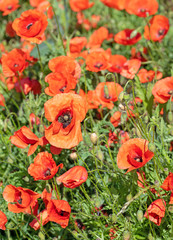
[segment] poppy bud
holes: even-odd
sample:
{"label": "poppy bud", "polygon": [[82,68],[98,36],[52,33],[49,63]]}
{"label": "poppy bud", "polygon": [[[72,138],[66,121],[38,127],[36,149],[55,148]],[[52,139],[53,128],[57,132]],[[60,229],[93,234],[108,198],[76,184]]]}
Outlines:
{"label": "poppy bud", "polygon": [[104,156],[103,152],[99,149],[97,152],[97,156],[100,161],[103,161],[104,160]]}
{"label": "poppy bud", "polygon": [[151,233],[149,233],[148,236],[148,240],[154,240],[154,239]]}
{"label": "poppy bud", "polygon": [[119,109],[119,111],[123,112],[124,111],[128,110],[127,109],[126,105],[122,104],[121,102],[118,107]]}
{"label": "poppy bud", "polygon": [[141,221],[143,218],[143,211],[142,210],[138,210],[137,213],[137,217],[138,221]]}
{"label": "poppy bud", "polygon": [[42,134],[44,134],[44,129],[45,131],[44,127],[45,126],[41,124],[39,127],[39,132]]}
{"label": "poppy bud", "polygon": [[112,214],[112,221],[114,224],[117,220],[117,218],[116,214]]}
{"label": "poppy bud", "polygon": [[155,152],[155,144],[151,143],[149,143],[148,148],[150,151]]}
{"label": "poppy bud", "polygon": [[173,136],[173,127],[171,127],[170,131],[170,135]]}
{"label": "poppy bud", "polygon": [[98,138],[96,133],[91,133],[90,138],[92,143],[95,144],[97,143]]}
{"label": "poppy bud", "polygon": [[169,122],[170,124],[173,123],[173,112],[169,111],[167,117],[168,124]]}
{"label": "poppy bud", "polygon": [[45,240],[45,236],[40,230],[38,234],[40,240]]}
{"label": "poppy bud", "polygon": [[159,185],[160,185],[158,180],[157,179],[154,183],[155,185],[159,187]]}
{"label": "poppy bud", "polygon": [[144,122],[147,123],[148,123],[149,119],[150,118],[146,115],[144,118]]}
{"label": "poppy bud", "polygon": [[169,212],[173,213],[173,206],[169,206],[168,209]]}
{"label": "poppy bud", "polygon": [[51,185],[50,184],[46,184],[46,191],[49,193],[53,192],[52,191]]}
{"label": "poppy bud", "polygon": [[123,236],[123,240],[130,240],[130,232],[128,231],[124,231]]}
{"label": "poppy bud", "polygon": [[119,95],[118,97],[118,101],[121,102],[122,102],[124,98],[124,94],[126,94],[122,91]]}
{"label": "poppy bud", "polygon": [[76,152],[72,152],[70,155],[70,157],[72,160],[76,160],[77,159],[77,155]]}
{"label": "poppy bud", "polygon": [[126,201],[130,201],[132,198],[132,194],[131,193],[126,196]]}

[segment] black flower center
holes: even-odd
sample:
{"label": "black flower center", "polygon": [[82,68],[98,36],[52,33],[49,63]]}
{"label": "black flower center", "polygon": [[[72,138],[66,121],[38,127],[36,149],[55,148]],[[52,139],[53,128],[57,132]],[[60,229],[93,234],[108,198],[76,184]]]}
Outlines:
{"label": "black flower center", "polygon": [[64,129],[65,128],[71,123],[71,121],[72,117],[70,113],[71,112],[67,112],[58,117],[58,122],[62,123]]}
{"label": "black flower center", "polygon": [[65,86],[60,89],[58,90],[63,93],[66,88],[66,86]]}
{"label": "black flower center", "polygon": [[167,93],[170,95],[173,95],[173,90],[171,90]]}
{"label": "black flower center", "polygon": [[44,174],[45,178],[46,177],[51,175],[51,172],[49,168],[48,168]]}
{"label": "black flower center", "polygon": [[9,5],[7,8],[7,10],[12,10],[13,6]]}
{"label": "black flower center", "polygon": [[165,29],[160,29],[158,32],[159,37],[160,36],[163,36],[165,33]]}
{"label": "black flower center", "polygon": [[20,204],[22,204],[22,198],[21,197],[20,199],[16,201]]}
{"label": "black flower center", "polygon": [[104,65],[101,63],[97,63],[93,66],[99,69]]}
{"label": "black flower center", "polygon": [[15,68],[19,66],[20,65],[16,63],[13,65]]}
{"label": "black flower center", "polygon": [[142,162],[142,158],[140,157],[136,157],[133,159],[137,162]]}
{"label": "black flower center", "polygon": [[33,24],[34,23],[29,23],[26,27],[27,30],[29,30]]}

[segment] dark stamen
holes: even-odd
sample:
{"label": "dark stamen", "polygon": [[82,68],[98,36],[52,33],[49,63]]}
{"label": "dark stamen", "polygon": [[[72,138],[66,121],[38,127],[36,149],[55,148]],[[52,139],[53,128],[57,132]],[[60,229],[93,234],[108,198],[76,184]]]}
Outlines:
{"label": "dark stamen", "polygon": [[29,30],[33,24],[34,23],[31,23],[26,26],[27,30]]}
{"label": "dark stamen", "polygon": [[97,63],[93,66],[99,69],[104,65],[101,63]]}

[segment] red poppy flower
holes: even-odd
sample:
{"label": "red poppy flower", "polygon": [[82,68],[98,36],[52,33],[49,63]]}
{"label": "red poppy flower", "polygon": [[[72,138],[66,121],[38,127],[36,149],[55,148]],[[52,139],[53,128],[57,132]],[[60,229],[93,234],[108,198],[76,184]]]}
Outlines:
{"label": "red poppy flower", "polygon": [[57,94],[62,93],[66,93],[70,92],[70,91],[75,89],[77,82],[73,75],[68,73],[69,72],[65,73],[67,74],[56,72],[48,74],[45,78],[45,81],[48,82],[49,85],[50,86],[45,89],[45,93],[50,96],[55,96]]}
{"label": "red poppy flower", "polygon": [[[173,77],[169,77],[162,79],[156,82],[152,90],[152,94],[154,95],[155,100],[162,104],[167,102],[171,97],[173,94]],[[173,102],[173,97],[172,100]]]}
{"label": "red poppy flower", "polygon": [[87,180],[88,176],[87,170],[84,167],[80,166],[76,166],[74,167],[73,167],[66,172],[62,175],[56,178],[56,180],[59,184],[59,182],[63,183],[63,184],[65,187],[73,189],[74,188],[79,186]]}
{"label": "red poppy flower", "polygon": [[140,70],[137,75],[138,76],[141,83],[145,83],[153,81],[153,80],[156,74],[156,79],[158,80],[158,79],[162,78],[162,73],[158,71],[159,72],[155,73],[155,71],[151,70],[147,71],[146,69],[140,69]]}
{"label": "red poppy flower", "polygon": [[114,125],[112,126],[116,127],[120,124],[121,120],[121,112],[120,111],[116,111],[113,115],[112,117],[111,115],[110,122]]}
{"label": "red poppy flower", "polygon": [[45,130],[45,136],[48,141],[51,145],[59,148],[63,148],[68,149],[78,145],[79,142],[83,140],[80,126],[80,122],[84,120],[86,113],[86,104],[84,100],[79,95],[71,93],[62,93],[64,94],[59,94],[55,95],[52,99],[49,100],[44,104],[45,114],[46,119],[51,122],[53,123],[46,129]]}
{"label": "red poppy flower", "polygon": [[150,27],[147,25],[145,26],[144,37],[148,40],[159,41],[163,39],[167,33],[169,29],[169,19],[164,16],[160,15],[156,15],[151,19],[149,23]]}
{"label": "red poppy flower", "polygon": [[141,34],[139,33],[135,33],[135,36],[133,36],[133,33],[137,31],[133,29],[126,29],[122,31],[121,31],[114,36],[114,41],[119,44],[126,45],[132,45],[136,43],[140,40],[141,40]]}
{"label": "red poppy flower", "polygon": [[136,139],[130,139],[123,144],[120,148],[117,157],[117,162],[118,168],[123,169],[127,169],[128,167],[128,171],[127,172],[143,167],[147,162],[151,160],[154,155],[154,153],[149,150],[148,147],[149,142],[147,140],[138,138],[134,138]]}
{"label": "red poppy flower", "polygon": [[144,215],[145,218],[147,218],[151,221],[155,223],[156,225],[160,226],[162,218],[165,216],[165,210],[166,202],[162,199],[158,199],[156,200],[150,204],[150,205]]}
{"label": "red poppy flower", "polygon": [[131,1],[126,1],[125,9],[129,14],[133,14],[138,16],[141,17],[146,17],[150,15],[154,15],[157,12],[158,8],[158,2],[155,0],[129,0]]}
{"label": "red poppy flower", "polygon": [[1,93],[0,95],[0,106],[5,106],[5,99],[3,95]]}
{"label": "red poppy flower", "polygon": [[77,63],[78,62],[71,57],[65,56],[60,56],[55,58],[54,58],[50,60],[48,64],[49,68],[52,72],[58,72],[62,73],[67,74],[67,73],[72,75],[76,80],[79,78],[80,78],[81,70],[80,65]]}
{"label": "red poppy flower", "polygon": [[168,191],[172,191],[173,189],[173,173],[170,172],[168,176],[166,178],[163,183],[160,187],[165,190]]}
{"label": "red poppy flower", "polygon": [[43,142],[42,138],[38,138],[30,129],[25,126],[22,127],[22,128],[15,132],[13,136],[10,137],[11,143],[18,147],[23,149],[27,147],[30,143],[30,147],[28,152],[28,156],[32,155],[36,150],[38,145],[39,145],[43,146],[44,142]]}
{"label": "red poppy flower", "polygon": [[113,0],[100,0],[102,3],[109,7],[119,10],[123,10],[125,8],[126,0],[115,0],[117,1]]}
{"label": "red poppy flower", "polygon": [[131,59],[137,59],[141,61],[142,62],[148,61],[146,60],[148,59],[144,56],[147,55],[147,49],[145,46],[142,51],[137,51],[135,47],[132,47],[131,52]]}
{"label": "red poppy flower", "polygon": [[36,217],[38,219],[34,219],[29,225],[35,230],[41,229],[40,228],[40,226],[44,226],[45,224],[49,222],[49,217],[48,213],[46,209],[45,209],[39,213]]}
{"label": "red poppy flower", "polygon": [[86,61],[86,69],[93,72],[100,72],[98,71],[109,69],[107,68],[111,67],[111,65],[109,61],[110,57],[110,55],[105,51],[94,51],[92,52],[87,56]]}
{"label": "red poppy flower", "polygon": [[46,1],[44,0],[29,0],[31,6],[33,7],[37,7],[41,2]]}
{"label": "red poppy flower", "polygon": [[91,36],[90,37],[89,41],[87,45],[88,48],[99,48],[104,40],[106,40],[108,36],[108,32],[107,28],[103,27],[98,28],[100,29],[95,30]]}
{"label": "red poppy flower", "polygon": [[70,41],[70,52],[73,53],[80,53],[84,46],[85,47],[87,43],[87,41],[86,37],[74,37],[76,38],[72,38]]}
{"label": "red poppy flower", "polygon": [[173,204],[173,190],[171,193],[170,200],[169,204]]}
{"label": "red poppy flower", "polygon": [[91,2],[90,4],[89,0],[79,0],[81,1],[77,0],[69,0],[69,2],[71,9],[75,12],[79,12],[83,10],[85,10],[92,7],[94,4],[94,2]]}
{"label": "red poppy flower", "polygon": [[0,3],[0,11],[4,12],[3,13],[3,16],[5,16],[16,10],[20,5],[19,4],[19,0],[1,0]]}
{"label": "red poppy flower", "polygon": [[114,105],[113,102],[116,102],[118,99],[119,94],[123,91],[123,89],[118,83],[110,82],[102,82],[98,84],[95,90],[95,93],[97,98],[99,102],[102,106],[102,108],[106,107],[110,109],[112,109]]}
{"label": "red poppy flower", "polygon": [[31,9],[26,11],[21,14],[20,18],[15,19],[12,26],[13,28],[16,32],[16,34],[24,39],[28,40],[35,43],[40,44],[43,40],[43,34],[48,24],[46,15],[39,11],[34,9]]}
{"label": "red poppy flower", "polygon": [[10,20],[6,25],[6,33],[9,37],[13,37],[17,34],[16,33],[12,27],[12,23]]}
{"label": "red poppy flower", "polygon": [[112,65],[109,69],[108,67],[108,71],[113,72],[120,73],[124,64],[127,60],[126,57],[125,57],[121,55],[111,55],[110,57],[110,61],[109,59],[111,65]]}
{"label": "red poppy flower", "polygon": [[5,230],[6,230],[5,224],[6,224],[8,220],[5,214],[0,210],[0,229]]}
{"label": "red poppy flower", "polygon": [[41,2],[40,2],[36,9],[41,12],[42,12],[47,15],[50,20],[53,16],[54,15],[53,10],[51,6],[49,1],[43,1]]}
{"label": "red poppy flower", "polygon": [[61,225],[62,228],[66,228],[68,225],[70,215],[71,211],[71,208],[67,201],[63,200],[50,200],[47,205],[47,210],[49,217],[49,221],[52,221],[57,223]]}
{"label": "red poppy flower", "polygon": [[17,92],[22,92],[22,90],[25,95],[26,95],[30,92],[32,91],[34,95],[42,93],[41,92],[41,85],[38,80],[32,79],[28,78],[30,77],[25,77],[27,78],[24,78],[15,83],[15,88]]}
{"label": "red poppy flower", "polygon": [[99,107],[100,103],[100,102],[95,92],[95,90],[92,90],[88,91],[88,92],[86,96],[86,100],[88,109],[97,109]]}
{"label": "red poppy flower", "polygon": [[7,185],[4,190],[3,193],[3,198],[7,201],[12,203],[8,203],[8,210],[15,213],[19,213],[22,212],[31,214],[31,208],[33,213],[37,212],[38,207],[38,203],[37,199],[40,198],[40,194],[37,193],[32,191],[32,190],[20,187],[16,187],[12,185]]}
{"label": "red poppy flower", "polygon": [[51,154],[47,152],[41,152],[37,154],[37,155],[34,159],[34,163],[30,164],[29,168],[28,169],[28,173],[33,177],[35,181],[38,180],[46,180],[50,179],[57,173],[58,169],[63,167],[63,164],[56,166],[56,164],[52,157],[52,154]]}
{"label": "red poppy flower", "polygon": [[141,61],[137,59],[131,59],[133,60],[129,60],[124,64],[120,73],[121,75],[127,78],[132,79],[136,76],[135,75],[138,71],[141,65]]}
{"label": "red poppy flower", "polygon": [[18,71],[20,73],[28,66],[27,57],[26,53],[19,49],[13,49],[13,50],[6,54],[3,54],[1,59],[2,63],[2,67],[3,73],[5,77],[9,77],[17,75]]}

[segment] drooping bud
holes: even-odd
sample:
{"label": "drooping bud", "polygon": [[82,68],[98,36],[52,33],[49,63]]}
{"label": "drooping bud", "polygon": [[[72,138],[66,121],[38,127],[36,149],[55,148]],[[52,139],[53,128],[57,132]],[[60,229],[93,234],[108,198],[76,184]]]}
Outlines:
{"label": "drooping bud", "polygon": [[72,152],[71,154],[70,152],[70,157],[72,160],[76,160],[77,159],[77,155],[76,152]]}
{"label": "drooping bud", "polygon": [[142,210],[138,210],[137,212],[137,216],[136,214],[138,221],[141,221],[143,218],[143,211]]}
{"label": "drooping bud", "polygon": [[151,152],[155,152],[156,148],[155,149],[155,144],[153,143],[149,143],[148,148]]}
{"label": "drooping bud", "polygon": [[104,160],[104,156],[103,152],[99,149],[97,152],[97,156],[100,161],[103,161]]}
{"label": "drooping bud", "polygon": [[130,240],[130,232],[126,230],[125,232],[124,230],[123,236],[123,240]]}
{"label": "drooping bud", "polygon": [[130,201],[132,198],[132,194],[131,193],[126,196],[126,201]]}

